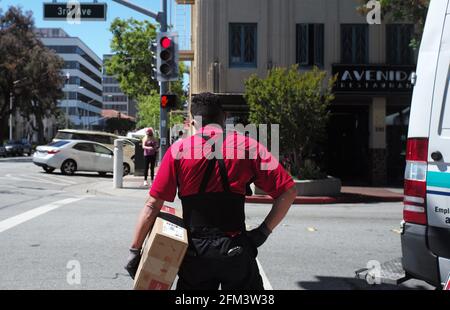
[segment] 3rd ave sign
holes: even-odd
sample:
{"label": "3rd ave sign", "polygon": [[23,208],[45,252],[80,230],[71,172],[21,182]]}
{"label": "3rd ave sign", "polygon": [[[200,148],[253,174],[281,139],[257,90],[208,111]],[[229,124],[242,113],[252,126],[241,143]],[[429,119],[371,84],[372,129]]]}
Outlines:
{"label": "3rd ave sign", "polygon": [[75,2],[69,3],[44,3],[43,9],[44,11],[44,20],[51,20],[58,21],[65,20],[73,18],[79,18],[80,21],[105,21],[107,14],[107,7],[106,3],[80,3],[79,5]]}

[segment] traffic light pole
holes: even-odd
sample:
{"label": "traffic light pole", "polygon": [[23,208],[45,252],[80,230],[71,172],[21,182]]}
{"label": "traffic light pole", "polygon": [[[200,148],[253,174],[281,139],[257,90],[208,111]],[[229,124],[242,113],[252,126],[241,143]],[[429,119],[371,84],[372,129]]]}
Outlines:
{"label": "traffic light pole", "polygon": [[[115,2],[123,5],[136,11],[155,19],[156,21],[160,23],[160,32],[167,32],[168,27],[167,20],[167,0],[161,0],[162,11],[157,13],[151,11],[131,3],[127,0],[112,0]],[[169,142],[168,131],[167,129],[169,125],[168,113],[167,108],[160,107],[160,136],[161,142],[160,155],[160,159],[162,159],[166,152],[168,148]],[[161,82],[160,87],[160,95],[165,94],[169,91],[169,82]]]}
{"label": "traffic light pole", "polygon": [[[169,123],[168,112],[168,108],[164,108],[160,106],[160,146],[161,144],[160,151],[160,162],[165,154],[168,148],[169,142],[168,131]],[[167,32],[168,28],[167,21],[167,0],[161,0],[162,10],[161,18],[160,22],[161,28],[161,32]],[[169,89],[169,82],[160,82],[160,95],[168,93]]]}

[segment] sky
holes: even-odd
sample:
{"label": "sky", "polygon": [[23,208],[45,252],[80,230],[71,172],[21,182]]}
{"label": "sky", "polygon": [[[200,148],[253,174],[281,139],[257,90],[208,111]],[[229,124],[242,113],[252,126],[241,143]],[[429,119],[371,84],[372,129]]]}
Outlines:
{"label": "sky", "polygon": [[[109,29],[111,22],[118,17],[122,19],[133,18],[140,20],[151,19],[149,17],[109,0],[99,0],[98,2],[107,2],[107,21],[101,21],[81,22],[81,24],[70,24],[66,22],[52,21],[43,21],[43,2],[52,2],[52,0],[0,0],[0,8],[4,11],[11,5],[20,6],[26,11],[32,11],[36,27],[50,27],[62,28],[71,36],[78,37],[83,41],[102,59],[103,55],[111,53],[110,46],[112,35]],[[139,5],[154,12],[160,11],[161,6],[161,0],[131,0],[132,3]],[[175,7],[174,0],[168,0],[169,13],[172,17],[168,19],[174,24],[181,25],[185,19],[180,14],[176,12]],[[181,27],[177,30],[188,35],[189,29],[185,30]],[[91,0],[85,0],[79,2],[94,2]],[[186,12],[190,12],[189,7],[186,8]],[[64,0],[60,0],[57,2],[67,2]],[[186,25],[191,25],[188,20]],[[184,7],[179,9],[185,9]]]}

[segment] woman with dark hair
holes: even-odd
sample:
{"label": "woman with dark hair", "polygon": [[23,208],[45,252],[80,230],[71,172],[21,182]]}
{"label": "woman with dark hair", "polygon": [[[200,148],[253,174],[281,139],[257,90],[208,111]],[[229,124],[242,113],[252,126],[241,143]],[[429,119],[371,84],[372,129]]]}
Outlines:
{"label": "woman with dark hair", "polygon": [[153,128],[147,128],[146,135],[143,139],[142,143],[144,151],[144,158],[145,162],[144,173],[144,186],[149,186],[148,180],[148,170],[150,166],[151,183],[154,179],[154,172],[157,152],[159,148],[158,140],[155,137]]}

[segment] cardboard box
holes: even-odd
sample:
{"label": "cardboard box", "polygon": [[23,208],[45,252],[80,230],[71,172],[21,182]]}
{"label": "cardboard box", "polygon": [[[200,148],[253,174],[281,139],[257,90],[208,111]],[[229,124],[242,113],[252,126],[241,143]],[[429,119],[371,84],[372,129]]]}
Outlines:
{"label": "cardboard box", "polygon": [[187,233],[186,229],[182,227],[182,211],[173,208],[164,206],[145,242],[142,253],[141,261],[136,274],[134,285],[134,290],[169,290],[175,279],[179,268],[182,262],[188,246]]}

